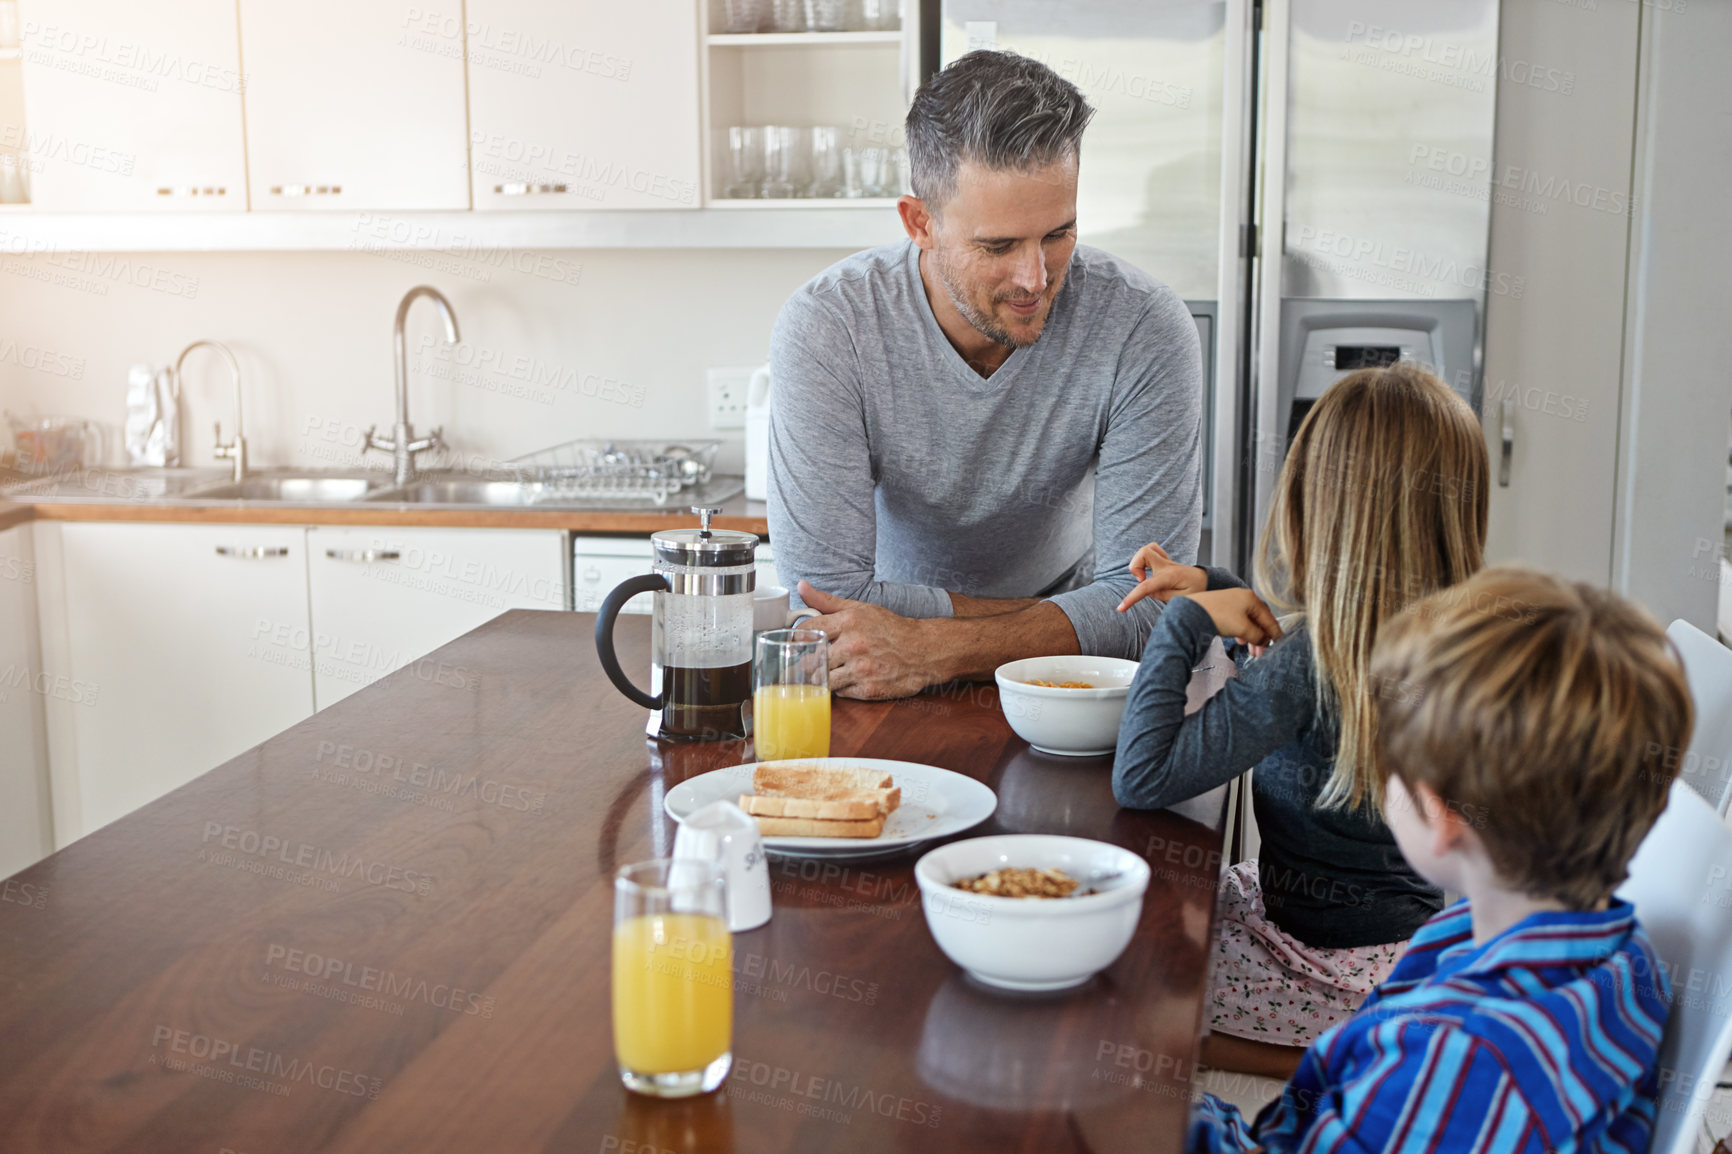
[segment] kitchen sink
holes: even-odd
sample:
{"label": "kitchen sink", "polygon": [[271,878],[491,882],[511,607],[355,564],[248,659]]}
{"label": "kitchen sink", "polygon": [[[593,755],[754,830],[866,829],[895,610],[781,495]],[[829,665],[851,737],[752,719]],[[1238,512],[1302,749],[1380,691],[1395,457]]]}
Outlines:
{"label": "kitchen sink", "polygon": [[288,503],[323,503],[356,501],[375,493],[389,483],[387,478],[299,476],[278,476],[261,475],[248,477],[239,482],[230,482],[196,490],[181,495],[200,500],[278,501]]}
{"label": "kitchen sink", "polygon": [[369,501],[448,505],[489,506],[523,506],[533,504],[541,487],[535,483],[513,480],[455,479],[432,479],[424,478],[399,488],[392,488],[367,497]]}
{"label": "kitchen sink", "polygon": [[80,469],[33,477],[21,476],[0,486],[0,495],[15,500],[64,500],[107,503],[177,498],[222,481],[227,470],[216,468],[141,467],[113,469],[99,468]]}

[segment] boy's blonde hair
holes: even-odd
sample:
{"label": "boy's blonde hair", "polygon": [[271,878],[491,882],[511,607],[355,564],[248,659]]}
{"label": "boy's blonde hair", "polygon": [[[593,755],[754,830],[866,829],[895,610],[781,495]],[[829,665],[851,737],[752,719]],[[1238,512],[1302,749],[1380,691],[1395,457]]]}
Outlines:
{"label": "boy's blonde hair", "polygon": [[1626,879],[1628,862],[1661,810],[1692,729],[1692,701],[1673,647],[1659,625],[1640,608],[1609,592],[1526,569],[1494,568],[1421,601],[1384,627],[1370,669],[1376,685],[1378,767],[1409,785],[1424,783],[1451,806],[1474,815],[1473,825],[1498,875],[1511,888],[1582,910],[1596,905]]}
{"label": "boy's blonde hair", "polygon": [[1487,521],[1489,468],[1481,426],[1468,405],[1437,377],[1414,364],[1401,363],[1352,373],[1328,388],[1303,421],[1284,462],[1256,563],[1257,585],[1273,606],[1306,622],[1316,668],[1318,710],[1338,723],[1334,769],[1320,796],[1321,805],[1337,807],[1380,804],[1382,783],[1373,763],[1373,713],[1367,673],[1379,626],[1415,600],[1467,577],[1481,568]]}

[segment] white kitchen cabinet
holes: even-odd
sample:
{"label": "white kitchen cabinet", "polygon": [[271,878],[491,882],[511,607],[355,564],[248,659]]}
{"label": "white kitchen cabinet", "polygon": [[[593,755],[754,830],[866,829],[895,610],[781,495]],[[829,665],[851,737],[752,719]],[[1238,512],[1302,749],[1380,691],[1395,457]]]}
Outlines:
{"label": "white kitchen cabinet", "polygon": [[473,202],[476,209],[662,209],[699,207],[700,163],[697,6],[694,0],[574,0],[554,5],[541,0],[468,0],[468,64]]}
{"label": "white kitchen cabinet", "polygon": [[79,814],[55,816],[60,843],[94,830],[200,775],[310,715],[313,710],[305,529],[297,526],[231,526],[139,523],[67,523],[59,528],[64,589],[64,669],[56,669],[48,703],[61,717],[71,748],[55,750],[56,799],[69,790]]}
{"label": "white kitchen cabinet", "polygon": [[[0,880],[40,860],[52,851],[43,697],[56,688],[51,672],[42,667],[38,642],[36,595],[37,573],[29,525],[0,532],[0,736],[0,817]],[[0,900],[20,900],[21,894],[3,890]]]}
{"label": "white kitchen cabinet", "polygon": [[246,70],[246,135],[252,207],[256,210],[337,210],[468,209],[463,5],[454,3],[438,11],[385,0],[310,0],[288,5],[275,0],[239,0],[241,50]]}
{"label": "white kitchen cabinet", "polygon": [[[308,533],[315,701],[320,710],[511,608],[562,610],[567,606],[565,533],[553,530],[381,528],[314,527]],[[459,692],[474,687],[469,671],[428,667],[425,678]]]}
{"label": "white kitchen cabinet", "polygon": [[33,205],[48,211],[244,210],[247,206],[245,148],[242,125],[242,82],[235,6],[227,0],[178,0],[173,4],[141,4],[128,0],[21,0],[22,75],[27,125],[5,125],[5,150],[20,152],[28,168]]}

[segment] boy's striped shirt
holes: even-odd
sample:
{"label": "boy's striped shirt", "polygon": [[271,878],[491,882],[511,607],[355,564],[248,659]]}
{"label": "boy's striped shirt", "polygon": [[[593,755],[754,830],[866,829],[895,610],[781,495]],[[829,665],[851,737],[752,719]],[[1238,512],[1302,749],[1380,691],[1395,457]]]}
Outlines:
{"label": "boy's striped shirt", "polygon": [[1192,1150],[1405,1151],[1413,1154],[1590,1151],[1645,1153],[1653,1127],[1657,1093],[1656,1058],[1668,1007],[1669,984],[1629,904],[1615,899],[1605,912],[1538,912],[1478,948],[1465,901],[1432,918],[1416,935],[1392,974],[1354,1017],[1323,1033],[1306,1053],[1285,1092],[1249,1126],[1234,1108],[1206,1095],[1192,1124]]}

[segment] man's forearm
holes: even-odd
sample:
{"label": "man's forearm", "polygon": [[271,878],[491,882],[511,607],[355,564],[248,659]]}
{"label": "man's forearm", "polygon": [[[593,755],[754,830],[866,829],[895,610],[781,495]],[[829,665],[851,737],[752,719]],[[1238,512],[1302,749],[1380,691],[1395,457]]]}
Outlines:
{"label": "man's forearm", "polygon": [[949,596],[955,618],[974,618],[1003,615],[1027,610],[1042,603],[1043,598],[977,598],[950,591]]}
{"label": "man's forearm", "polygon": [[1025,657],[1079,653],[1078,637],[1065,612],[1049,601],[1032,600],[1028,607],[1013,611],[977,616],[933,619],[923,622],[928,648],[921,656],[935,668],[932,682],[989,677],[1000,664]]}

